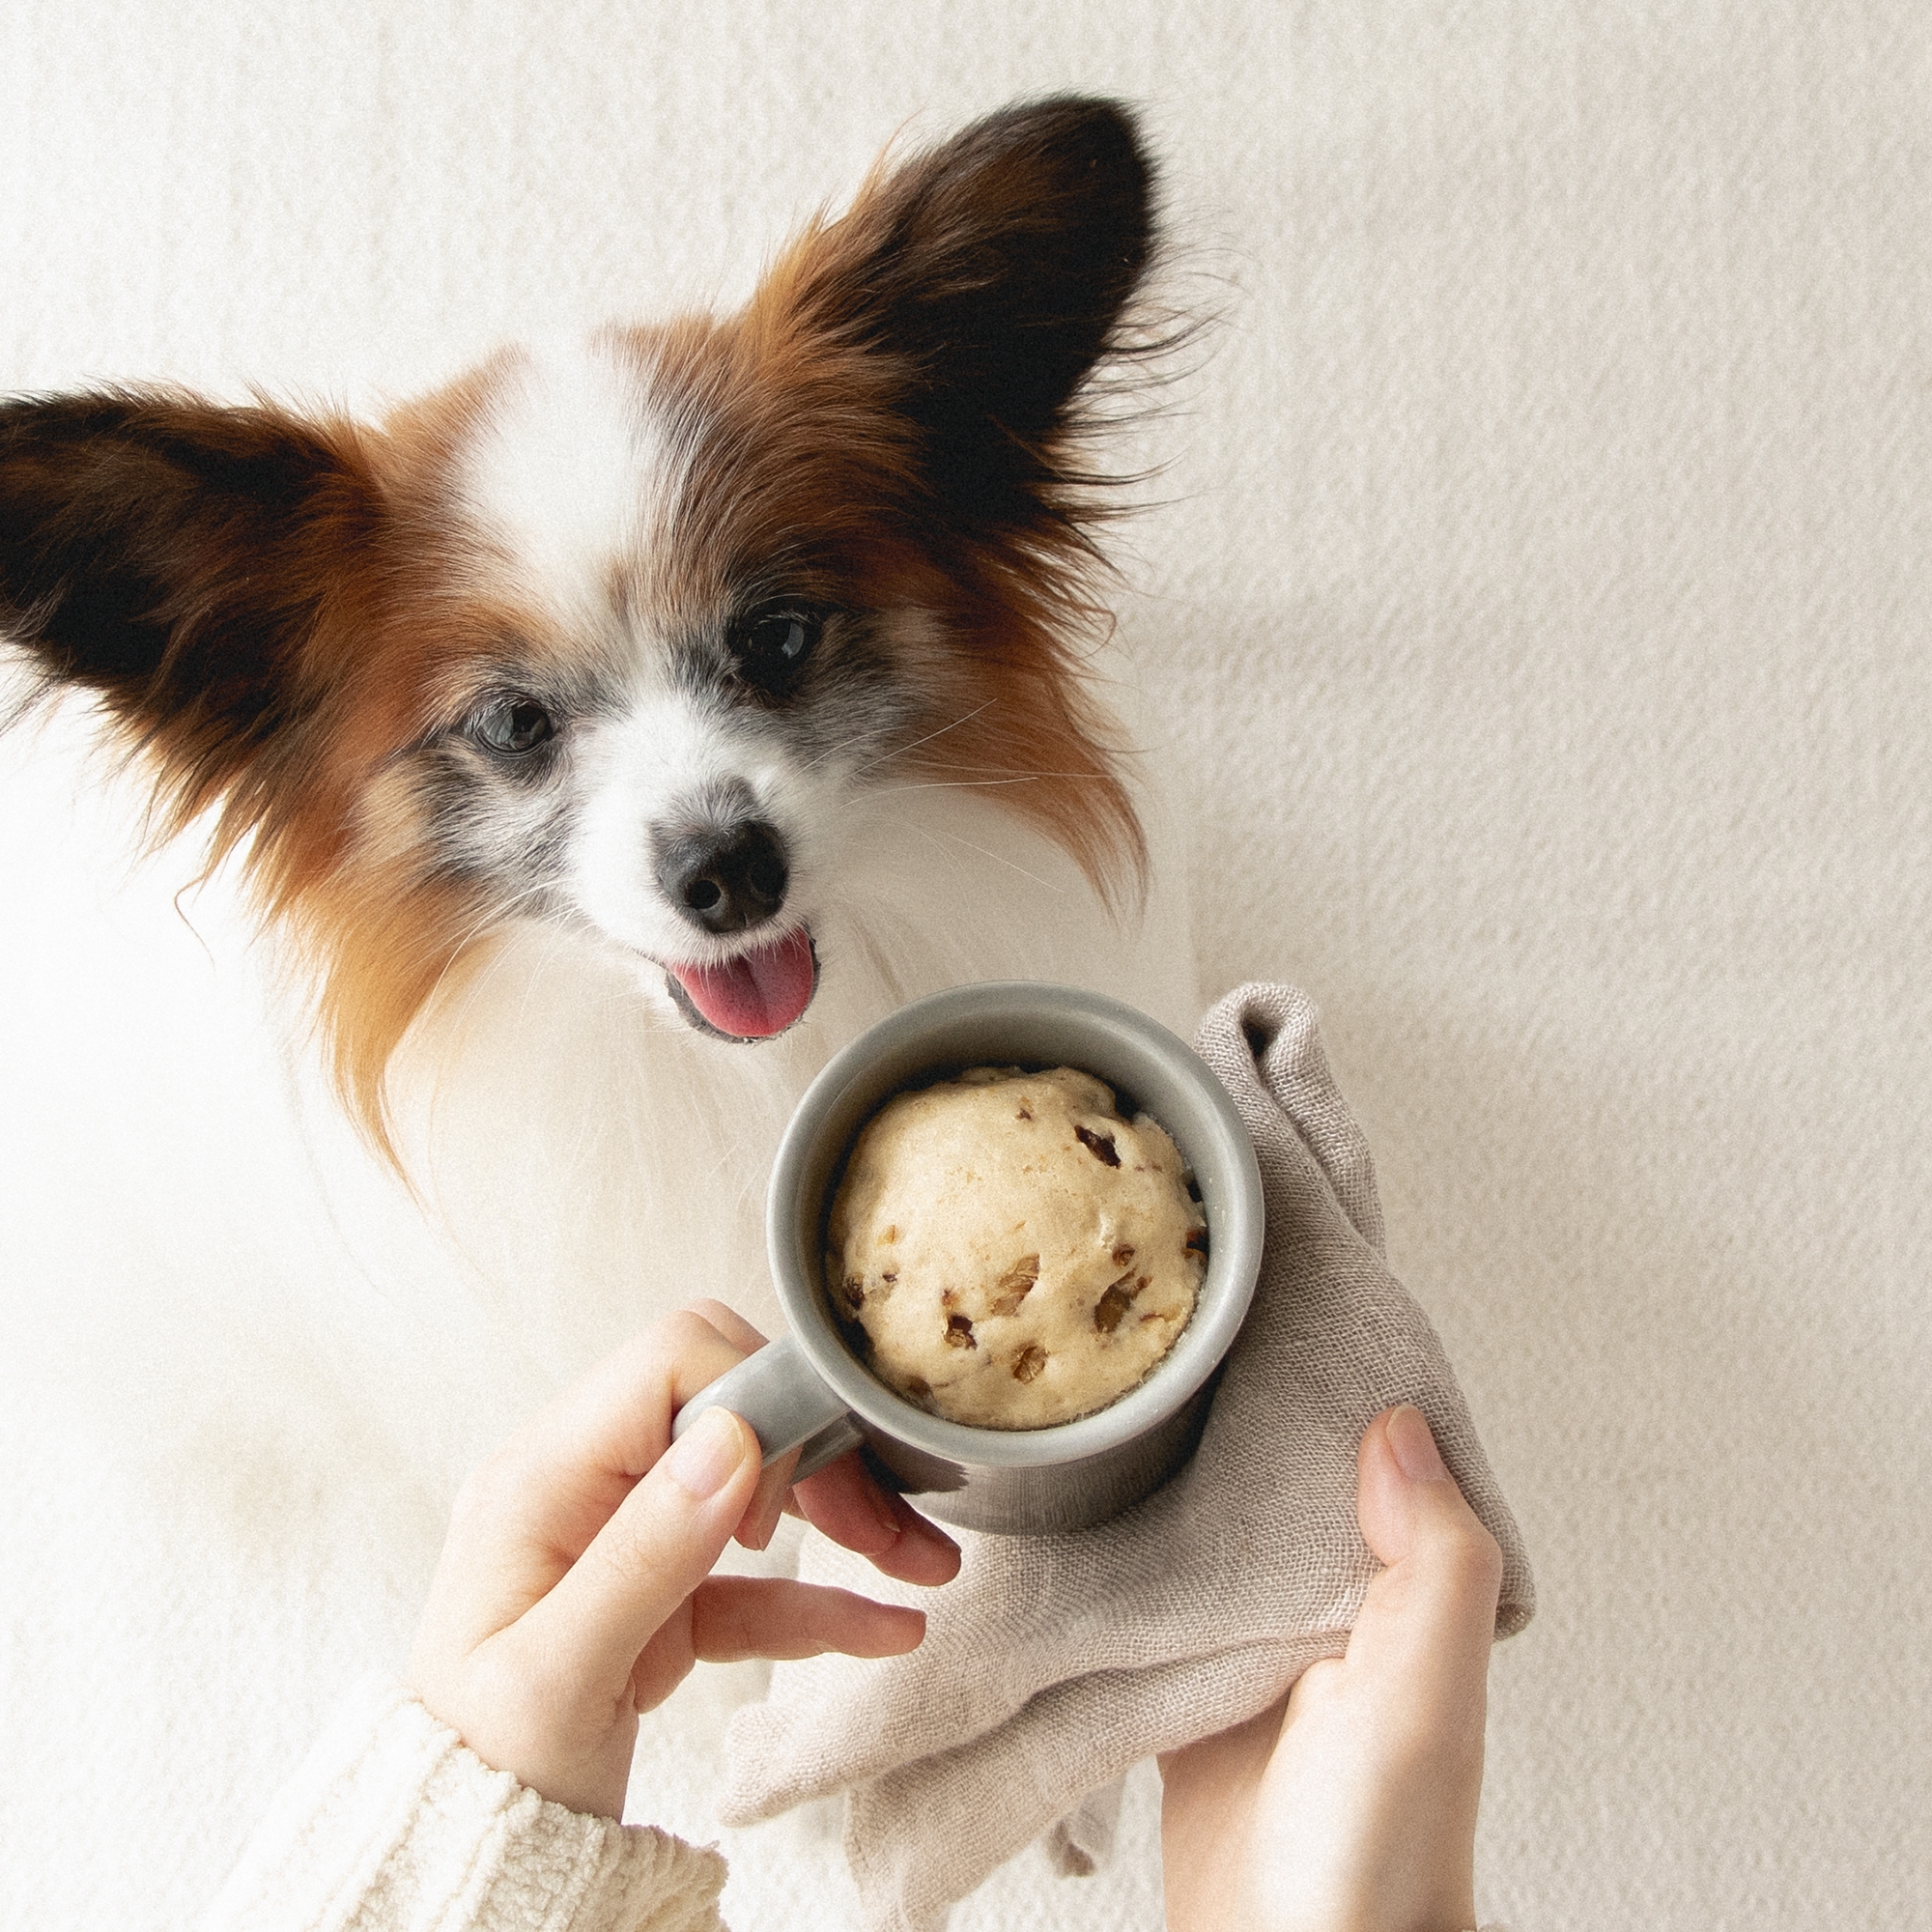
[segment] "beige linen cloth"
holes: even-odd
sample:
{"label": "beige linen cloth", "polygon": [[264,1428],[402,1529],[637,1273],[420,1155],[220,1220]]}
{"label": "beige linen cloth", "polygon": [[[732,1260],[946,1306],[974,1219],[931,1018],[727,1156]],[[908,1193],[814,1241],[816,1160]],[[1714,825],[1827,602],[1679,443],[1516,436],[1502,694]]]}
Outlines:
{"label": "beige linen cloth", "polygon": [[1376,1564],[1355,1523],[1355,1448],[1373,1415],[1400,1401],[1424,1409],[1449,1468],[1505,1553],[1497,1634],[1514,1634],[1533,1614],[1533,1588],[1525,1552],[1432,1324],[1384,1264],[1382,1221],[1370,1151],[1331,1077],[1309,999],[1290,987],[1251,983],[1224,997],[1204,1019],[1195,1045],[1234,1097],[1256,1147],[1266,1198],[1267,1231],[1255,1305],[1230,1355],[1198,1450],[1185,1468],[1132,1511],[1089,1531],[1034,1537],[961,1534],[965,1561],[958,1580],[931,1594],[893,1585],[821,1537],[807,1540],[802,1576],[923,1605],[930,1620],[922,1648],[885,1663],[832,1656],[776,1666],[768,1698],[732,1720],[724,1821],[746,1824],[820,1796],[848,1792],[844,1848],[874,1932],[930,1932],[996,1866],[1043,1833],[1063,1872],[1089,1872],[1108,1849],[1120,1777],[1138,1761],[1244,1719],[1270,1704],[1313,1660],[1340,1653]]}

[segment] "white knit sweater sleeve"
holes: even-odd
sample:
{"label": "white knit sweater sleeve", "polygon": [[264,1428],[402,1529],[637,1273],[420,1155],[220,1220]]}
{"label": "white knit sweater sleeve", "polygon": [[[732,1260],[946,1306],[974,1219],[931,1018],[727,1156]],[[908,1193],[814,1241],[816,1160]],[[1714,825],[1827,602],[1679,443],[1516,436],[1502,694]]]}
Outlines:
{"label": "white knit sweater sleeve", "polygon": [[490,1768],[405,1690],[371,1680],[344,1705],[274,1803],[203,1922],[202,1932],[724,1932],[717,1904],[726,1869],[721,1856],[650,1827],[629,1827],[570,1811]]}

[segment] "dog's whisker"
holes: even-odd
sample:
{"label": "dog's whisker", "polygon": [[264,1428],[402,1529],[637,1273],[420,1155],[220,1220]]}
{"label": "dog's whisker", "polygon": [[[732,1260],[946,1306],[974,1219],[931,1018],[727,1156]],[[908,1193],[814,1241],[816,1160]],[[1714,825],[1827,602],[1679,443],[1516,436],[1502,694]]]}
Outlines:
{"label": "dog's whisker", "polygon": [[971,710],[904,746],[895,748],[895,755],[902,755],[970,723],[990,708],[994,700],[989,697]]}
{"label": "dog's whisker", "polygon": [[855,768],[855,776],[862,776],[888,761],[899,758],[941,736],[965,725],[990,708],[995,700],[988,698],[968,712],[903,746],[895,746]]}
{"label": "dog's whisker", "polygon": [[991,788],[1063,779],[1075,779],[1085,775],[1073,773],[1030,773],[981,780],[947,780],[910,781],[900,784],[875,787],[873,796],[884,798],[899,793],[924,790]]}
{"label": "dog's whisker", "polygon": [[1059,896],[1065,896],[1065,890],[1013,861],[986,847],[953,833],[937,833],[928,828],[916,827],[924,837],[936,843],[941,838],[1007,866]]}
{"label": "dog's whisker", "polygon": [[[867,730],[860,730],[843,737],[800,763],[799,772],[809,774],[820,770],[848,747],[863,743],[873,734]],[[859,772],[869,769],[877,760],[864,762],[854,769]]]}
{"label": "dog's whisker", "polygon": [[[988,698],[969,711],[903,746],[892,746],[871,758],[864,760],[854,768],[854,776],[862,776],[887,761],[897,758],[971,722],[990,707],[995,700]],[[802,763],[801,772],[816,771],[850,745],[861,743],[871,733],[861,730],[843,738]]]}
{"label": "dog's whisker", "polygon": [[[1016,776],[1014,768],[1009,765],[976,764],[959,764],[921,760],[919,769],[936,772],[979,773],[996,776]],[[1021,776],[1074,779],[1090,779],[1095,775],[1091,768],[1077,770],[1058,771],[1030,769]]]}
{"label": "dog's whisker", "polygon": [[[468,957],[477,939],[525,900],[542,895],[549,888],[540,882],[486,909],[460,938],[445,960],[420,1010],[432,1011],[452,973]],[[510,948],[502,945],[464,987],[461,1000],[445,1016],[451,1035],[459,1038],[493,979],[504,969]],[[446,1061],[439,1058],[428,1097],[428,1133],[433,1144],[437,1118],[444,1103]]]}
{"label": "dog's whisker", "polygon": [[478,915],[477,919],[455,942],[424,1002],[426,1008],[439,997],[448,977],[479,938],[493,926],[498,924],[524,901],[543,895],[550,890],[548,882],[540,882],[512,895],[507,900],[494,903]]}

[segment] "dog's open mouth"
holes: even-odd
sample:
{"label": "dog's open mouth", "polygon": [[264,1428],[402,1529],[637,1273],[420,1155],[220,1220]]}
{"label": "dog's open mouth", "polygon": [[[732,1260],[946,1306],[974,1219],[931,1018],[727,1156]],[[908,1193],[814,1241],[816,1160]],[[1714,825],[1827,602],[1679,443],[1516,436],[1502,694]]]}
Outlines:
{"label": "dog's open mouth", "polygon": [[804,1013],[815,991],[818,962],[809,930],[800,926],[767,947],[745,952],[719,966],[673,966],[667,969],[667,983],[674,1001],[694,1023],[714,1034],[739,1040],[766,1038],[785,1031]]}

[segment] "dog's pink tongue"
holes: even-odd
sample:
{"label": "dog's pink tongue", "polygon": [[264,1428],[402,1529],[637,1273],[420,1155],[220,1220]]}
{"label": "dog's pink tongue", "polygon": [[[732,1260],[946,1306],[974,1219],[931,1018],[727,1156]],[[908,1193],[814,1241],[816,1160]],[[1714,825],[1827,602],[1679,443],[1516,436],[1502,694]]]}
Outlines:
{"label": "dog's pink tongue", "polygon": [[741,1038],[766,1037],[781,1032],[799,1018],[811,1000],[815,981],[815,965],[810,934],[802,927],[771,947],[746,953],[720,967],[672,967],[673,973],[696,1010],[718,1031]]}

